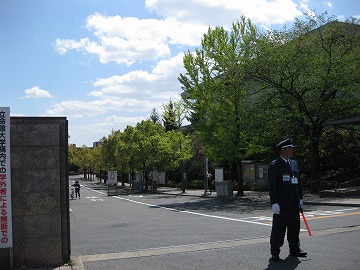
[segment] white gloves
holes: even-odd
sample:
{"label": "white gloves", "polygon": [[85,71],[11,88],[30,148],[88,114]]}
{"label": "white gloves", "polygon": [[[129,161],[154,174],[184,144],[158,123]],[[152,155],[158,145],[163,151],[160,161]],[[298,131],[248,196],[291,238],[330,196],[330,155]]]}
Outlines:
{"label": "white gloves", "polygon": [[276,203],[272,205],[272,208],[273,214],[280,214],[280,207],[278,203]]}
{"label": "white gloves", "polygon": [[300,207],[301,208],[302,208],[304,204],[303,199],[300,199],[299,203]]}

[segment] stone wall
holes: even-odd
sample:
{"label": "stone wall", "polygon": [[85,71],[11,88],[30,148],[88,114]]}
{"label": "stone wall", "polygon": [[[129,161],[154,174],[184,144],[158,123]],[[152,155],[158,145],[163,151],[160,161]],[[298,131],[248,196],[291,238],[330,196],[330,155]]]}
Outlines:
{"label": "stone wall", "polygon": [[56,266],[62,265],[70,260],[70,231],[69,208],[69,187],[67,170],[68,138],[68,129],[66,117],[11,117],[10,143],[11,147],[12,200],[13,226],[13,242],[14,268],[25,266],[28,268],[33,267]]}

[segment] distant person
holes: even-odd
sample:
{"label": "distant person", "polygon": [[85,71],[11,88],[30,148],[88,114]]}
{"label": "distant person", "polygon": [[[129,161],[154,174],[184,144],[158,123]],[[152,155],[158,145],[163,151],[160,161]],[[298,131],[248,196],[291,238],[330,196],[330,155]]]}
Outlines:
{"label": "distant person", "polygon": [[212,189],[213,191],[212,186],[212,174],[208,173],[207,176],[209,190],[210,196],[212,193]]}
{"label": "distant person", "polygon": [[273,214],[272,228],[270,240],[272,260],[275,261],[279,261],[280,249],[284,243],[285,233],[287,229],[287,240],[289,244],[290,256],[302,257],[306,257],[307,253],[301,250],[299,237],[300,227],[300,219],[299,210],[303,205],[303,197],[300,179],[299,178],[299,171],[297,162],[291,158],[293,157],[294,147],[290,138],[286,140],[282,141],[276,145],[279,151],[280,157],[270,163],[268,170],[268,180],[269,192]]}
{"label": "distant person", "polygon": [[74,186],[75,190],[75,195],[76,199],[78,196],[80,200],[80,186],[79,181],[75,181],[75,184],[71,185]]}

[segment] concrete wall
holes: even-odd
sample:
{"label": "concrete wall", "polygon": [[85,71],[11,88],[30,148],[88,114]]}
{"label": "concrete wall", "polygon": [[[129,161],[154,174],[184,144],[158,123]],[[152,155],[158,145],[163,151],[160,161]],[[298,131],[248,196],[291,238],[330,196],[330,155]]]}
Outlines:
{"label": "concrete wall", "polygon": [[60,117],[49,118],[45,117],[10,117],[11,128],[10,132],[11,156],[13,231],[13,250],[15,267],[28,267],[59,266],[70,260],[70,231],[69,208],[69,188],[67,171],[68,137],[68,128],[66,118]]}

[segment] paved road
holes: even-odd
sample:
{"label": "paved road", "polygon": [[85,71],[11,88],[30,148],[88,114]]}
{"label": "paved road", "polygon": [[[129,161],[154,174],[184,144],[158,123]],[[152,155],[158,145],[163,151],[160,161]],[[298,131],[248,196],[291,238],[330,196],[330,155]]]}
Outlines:
{"label": "paved road", "polygon": [[309,237],[303,225],[301,234],[302,248],[310,253],[307,258],[288,257],[288,250],[284,244],[281,255],[282,262],[272,262],[269,258],[269,237],[271,226],[271,211],[267,201],[232,198],[206,198],[168,195],[164,194],[121,194],[117,196],[107,196],[107,191],[100,185],[89,182],[81,182],[84,186],[81,191],[82,199],[70,201],[71,213],[71,230],[72,256],[77,263],[75,268],[88,270],[97,269],[174,269],[301,269],[357,269],[360,264],[360,249],[358,244],[360,227],[359,220],[360,209],[356,207],[324,206],[313,205],[307,206],[305,211],[314,236]]}

